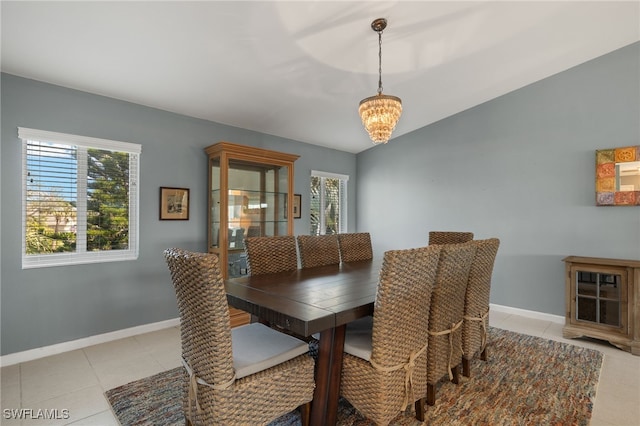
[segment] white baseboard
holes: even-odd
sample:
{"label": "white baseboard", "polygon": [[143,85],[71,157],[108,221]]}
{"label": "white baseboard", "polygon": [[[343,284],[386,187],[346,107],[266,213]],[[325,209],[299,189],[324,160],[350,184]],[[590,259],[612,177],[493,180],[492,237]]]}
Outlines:
{"label": "white baseboard", "polygon": [[91,346],[137,335],[160,330],[181,325],[179,318],[172,319],[119,330],[112,332],[101,334],[48,346],[5,355],[0,357],[0,366],[4,367],[54,355]]}
{"label": "white baseboard", "polygon": [[565,317],[557,315],[522,309],[502,305],[490,304],[490,309],[493,311],[516,315],[534,319],[549,321],[556,323],[563,324],[565,323]]}
{"label": "white baseboard", "polygon": [[[5,355],[0,357],[0,366],[8,366],[66,352],[116,340],[180,325],[180,318],[176,318],[155,323],[138,326],[71,341],[25,351]],[[489,304],[492,311],[518,315],[534,319],[550,321],[555,323],[564,324],[565,320],[564,316],[555,315],[494,304]]]}

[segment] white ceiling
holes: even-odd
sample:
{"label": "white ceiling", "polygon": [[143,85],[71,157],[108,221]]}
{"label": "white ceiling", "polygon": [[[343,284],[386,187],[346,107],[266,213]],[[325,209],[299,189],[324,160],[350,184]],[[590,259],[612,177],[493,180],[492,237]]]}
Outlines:
{"label": "white ceiling", "polygon": [[378,75],[378,38],[369,25],[374,18],[385,17],[389,24],[383,34],[382,73],[384,93],[402,98],[404,111],[392,137],[396,137],[639,40],[640,40],[640,3],[603,1],[535,2],[507,1],[496,2],[366,1],[213,1],[109,2],[1,1],[2,34],[1,67],[4,72],[247,129],[355,153],[372,146],[356,112],[361,99],[376,94]]}

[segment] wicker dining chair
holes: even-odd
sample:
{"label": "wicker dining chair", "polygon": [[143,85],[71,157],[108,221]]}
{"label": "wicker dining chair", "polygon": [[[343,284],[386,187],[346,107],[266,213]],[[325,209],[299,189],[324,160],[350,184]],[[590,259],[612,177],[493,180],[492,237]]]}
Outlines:
{"label": "wicker dining chair", "polygon": [[475,253],[476,248],[472,242],[461,244],[436,245],[442,248],[438,265],[436,279],[430,304],[427,359],[427,405],[435,405],[436,385],[446,374],[452,382],[457,384],[459,379],[459,366],[461,362],[462,354],[461,340],[465,298],[469,272]]}
{"label": "wicker dining chair", "polygon": [[308,424],[310,403],[314,390],[314,362],[308,354],[308,347],[304,342],[256,323],[231,329],[227,300],[217,256],[213,254],[196,253],[172,247],[163,253],[171,275],[176,294],[181,324],[181,338],[183,370],[183,394],[182,405],[187,425],[198,425],[265,424],[301,406],[303,423]]}
{"label": "wicker dining chair", "polygon": [[[265,236],[246,238],[244,242],[247,257],[249,274],[254,275],[258,275],[297,270],[298,264],[296,241],[295,236]],[[252,315],[251,322],[260,322],[277,330],[291,335],[307,342],[312,353],[316,355],[318,342],[317,338],[298,335],[276,325],[273,325],[264,320]]]}
{"label": "wicker dining chair", "polygon": [[340,255],[338,241],[336,235],[298,235],[297,238],[302,268],[307,268],[335,264],[340,264]]}
{"label": "wicker dining chair", "polygon": [[294,236],[264,236],[262,237],[249,237],[245,239],[244,243],[248,266],[248,273],[252,275],[260,275],[264,274],[296,270],[298,266],[296,240]]}
{"label": "wicker dining chair", "polygon": [[370,234],[367,232],[363,232],[359,233],[349,233],[337,234],[338,242],[339,243],[340,257],[342,262],[351,262],[355,261],[368,260],[373,258],[373,254]]}
{"label": "wicker dining chair", "polygon": [[464,243],[473,240],[474,236],[473,232],[465,232],[443,231],[429,231],[429,245],[436,244],[447,244]]}
{"label": "wicker dining chair", "polygon": [[465,299],[464,320],[462,328],[462,345],[463,353],[462,364],[464,376],[470,377],[470,361],[479,353],[482,360],[487,361],[486,347],[489,318],[490,287],[494,264],[500,242],[496,237],[484,240],[474,240],[473,242],[476,247],[476,252],[470,270]]}
{"label": "wicker dining chair", "polygon": [[426,351],[430,301],[441,247],[434,247],[389,251],[385,253],[379,280],[373,315],[347,325],[341,381],[341,394],[362,414],[377,424],[386,425],[410,404],[414,404],[418,420],[424,421],[424,402],[426,391]]}

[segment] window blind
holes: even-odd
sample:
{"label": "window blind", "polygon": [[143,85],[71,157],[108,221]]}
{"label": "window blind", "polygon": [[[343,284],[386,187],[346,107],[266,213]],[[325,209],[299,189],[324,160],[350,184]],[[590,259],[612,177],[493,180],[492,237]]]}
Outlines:
{"label": "window blind", "polygon": [[123,142],[23,128],[18,128],[18,135],[23,144],[22,251],[22,267],[27,268],[136,259],[138,255],[138,189],[140,145]]}

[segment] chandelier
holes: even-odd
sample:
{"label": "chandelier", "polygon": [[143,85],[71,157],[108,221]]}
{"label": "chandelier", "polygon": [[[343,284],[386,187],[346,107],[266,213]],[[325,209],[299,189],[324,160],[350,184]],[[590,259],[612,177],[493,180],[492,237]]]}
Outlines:
{"label": "chandelier", "polygon": [[401,99],[395,96],[382,94],[382,81],[381,77],[382,73],[382,33],[388,24],[385,18],[378,18],[371,23],[371,28],[378,33],[379,43],[379,78],[377,95],[366,98],[359,102],[359,114],[365,128],[374,144],[387,143],[395,127],[402,112],[402,108]]}

